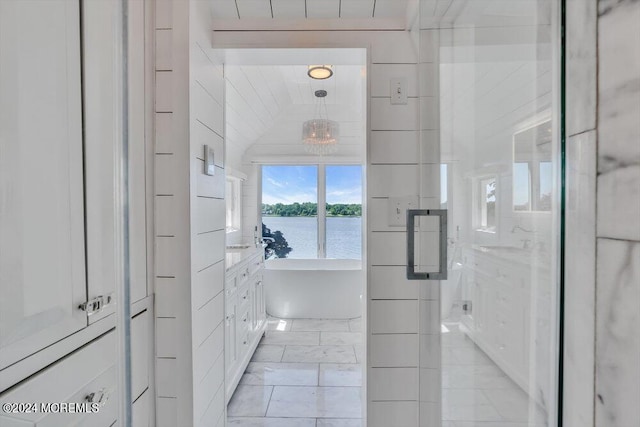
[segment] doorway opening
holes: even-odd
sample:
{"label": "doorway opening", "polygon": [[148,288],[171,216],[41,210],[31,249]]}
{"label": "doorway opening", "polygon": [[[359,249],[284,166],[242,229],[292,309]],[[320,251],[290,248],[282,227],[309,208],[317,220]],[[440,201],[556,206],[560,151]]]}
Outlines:
{"label": "doorway opening", "polygon": [[264,268],[261,273],[267,327],[253,342],[243,323],[242,299],[235,305],[227,303],[227,324],[234,320],[239,325],[227,328],[228,341],[226,371],[228,425],[242,426],[265,425],[283,427],[292,426],[361,425],[365,410],[365,338],[363,321],[366,317],[366,197],[367,81],[367,49],[224,49],[226,166],[227,176],[227,248],[234,248],[250,241],[262,241],[264,248]]}

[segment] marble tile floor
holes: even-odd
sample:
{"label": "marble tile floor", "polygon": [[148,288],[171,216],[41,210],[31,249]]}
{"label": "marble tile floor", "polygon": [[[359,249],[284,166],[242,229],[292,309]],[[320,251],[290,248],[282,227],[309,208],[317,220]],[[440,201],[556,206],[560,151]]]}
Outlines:
{"label": "marble tile floor", "polygon": [[229,426],[244,427],[362,427],[362,326],[361,319],[341,320],[289,319],[270,318],[266,335],[260,343],[238,386],[227,408]]}
{"label": "marble tile floor", "polygon": [[546,425],[544,412],[535,403],[531,402],[527,394],[515,383],[470,339],[458,329],[458,323],[445,323],[448,332],[442,334],[442,385],[443,389],[442,402],[443,427],[542,427]]}

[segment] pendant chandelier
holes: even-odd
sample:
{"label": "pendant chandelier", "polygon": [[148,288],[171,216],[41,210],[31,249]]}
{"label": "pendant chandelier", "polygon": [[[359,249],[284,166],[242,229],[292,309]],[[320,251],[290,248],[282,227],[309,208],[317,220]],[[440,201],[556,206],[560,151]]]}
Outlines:
{"label": "pendant chandelier", "polygon": [[334,153],[337,149],[337,139],[339,135],[339,123],[328,119],[328,114],[325,99],[328,93],[324,90],[317,90],[314,95],[318,98],[315,117],[316,118],[303,122],[303,142],[308,153],[322,156]]}

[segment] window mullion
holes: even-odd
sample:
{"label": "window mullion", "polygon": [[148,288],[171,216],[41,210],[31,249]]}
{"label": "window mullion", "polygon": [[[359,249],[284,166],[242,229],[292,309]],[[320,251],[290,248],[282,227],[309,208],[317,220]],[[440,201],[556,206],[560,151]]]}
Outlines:
{"label": "window mullion", "polygon": [[318,165],[318,201],[317,208],[318,230],[318,258],[326,258],[326,172],[324,163],[323,164]]}

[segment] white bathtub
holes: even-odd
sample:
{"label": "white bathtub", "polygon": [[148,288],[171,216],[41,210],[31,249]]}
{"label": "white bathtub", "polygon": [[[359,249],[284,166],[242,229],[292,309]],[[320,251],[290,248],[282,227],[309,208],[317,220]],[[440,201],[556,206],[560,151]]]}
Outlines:
{"label": "white bathtub", "polygon": [[365,276],[361,260],[348,260],[326,259],[310,260],[288,259],[266,260],[263,280],[265,288],[266,308],[269,315],[282,318],[346,319],[360,317],[362,313],[362,295],[364,287]]}

